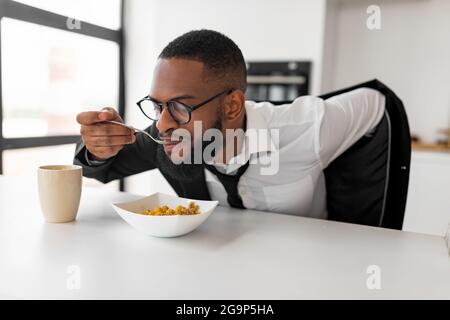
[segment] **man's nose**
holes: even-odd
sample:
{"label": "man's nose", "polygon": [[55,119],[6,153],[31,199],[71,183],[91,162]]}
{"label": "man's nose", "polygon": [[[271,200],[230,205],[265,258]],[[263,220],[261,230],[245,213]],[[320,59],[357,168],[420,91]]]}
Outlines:
{"label": "man's nose", "polygon": [[178,125],[177,123],[172,117],[167,109],[168,108],[163,108],[161,115],[159,119],[156,124],[156,126],[158,130],[161,134],[163,134],[168,131],[176,129]]}

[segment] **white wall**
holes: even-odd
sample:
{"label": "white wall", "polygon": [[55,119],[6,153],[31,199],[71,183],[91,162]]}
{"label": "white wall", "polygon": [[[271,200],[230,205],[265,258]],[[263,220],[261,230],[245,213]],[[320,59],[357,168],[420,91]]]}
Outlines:
{"label": "white wall", "polygon": [[[225,1],[213,0],[208,1],[202,0],[127,0],[125,4],[126,103],[127,109],[126,120],[136,126],[144,127],[148,124],[135,106],[136,101],[147,94],[150,86],[152,70],[157,56],[164,46],[176,37],[192,29],[208,28],[223,32],[237,43],[247,60],[284,60],[288,59],[309,60],[313,63],[312,83],[311,90],[313,94],[320,93],[323,27],[325,0],[229,0]],[[157,171],[134,176],[126,181],[128,191],[142,194],[147,194],[154,191],[172,191]]]}
{"label": "white wall", "polygon": [[321,73],[321,83],[320,88],[322,93],[331,92],[334,88],[334,80],[333,76],[335,72],[335,49],[337,46],[338,37],[337,36],[337,14],[339,9],[340,9],[338,0],[327,0],[325,6],[324,29],[323,37],[322,42],[322,54]]}
{"label": "white wall", "polygon": [[[448,128],[450,120],[450,0],[411,0],[407,1],[367,0],[358,1],[339,1],[336,6],[333,19],[326,18],[334,23],[333,33],[335,45],[329,49],[332,53],[324,63],[322,82],[324,91],[340,88],[376,77],[383,81],[395,91],[404,102],[409,118],[412,132],[418,134],[427,142],[432,142],[436,137],[436,128]],[[367,14],[365,9],[371,4],[378,4],[381,9],[381,30],[367,30],[366,25]]]}

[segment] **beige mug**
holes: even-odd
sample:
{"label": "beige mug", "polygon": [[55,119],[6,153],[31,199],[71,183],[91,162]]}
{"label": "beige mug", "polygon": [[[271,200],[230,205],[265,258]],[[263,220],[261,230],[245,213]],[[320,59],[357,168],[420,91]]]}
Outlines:
{"label": "beige mug", "polygon": [[47,166],[42,166],[38,168],[38,186],[40,203],[42,212],[46,221],[53,223],[58,223],[69,222],[75,220],[80,202],[82,181],[82,167],[75,165],[49,165]]}

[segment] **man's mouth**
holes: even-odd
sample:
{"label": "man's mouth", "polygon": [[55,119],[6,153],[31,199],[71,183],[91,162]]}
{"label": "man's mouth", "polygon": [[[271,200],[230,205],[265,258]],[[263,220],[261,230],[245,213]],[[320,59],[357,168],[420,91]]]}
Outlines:
{"label": "man's mouth", "polygon": [[181,142],[181,140],[172,140],[172,138],[170,137],[161,137],[161,140],[165,142],[164,147],[164,149],[166,153],[170,153],[175,146]]}

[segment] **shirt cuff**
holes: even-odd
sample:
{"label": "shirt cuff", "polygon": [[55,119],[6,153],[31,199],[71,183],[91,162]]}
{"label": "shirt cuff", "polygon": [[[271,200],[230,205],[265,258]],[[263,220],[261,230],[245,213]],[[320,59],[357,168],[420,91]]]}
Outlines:
{"label": "shirt cuff", "polygon": [[93,166],[93,167],[102,165],[103,164],[107,161],[105,160],[96,160],[90,159],[89,154],[89,152],[86,148],[85,151],[85,158],[86,162],[89,166]]}

